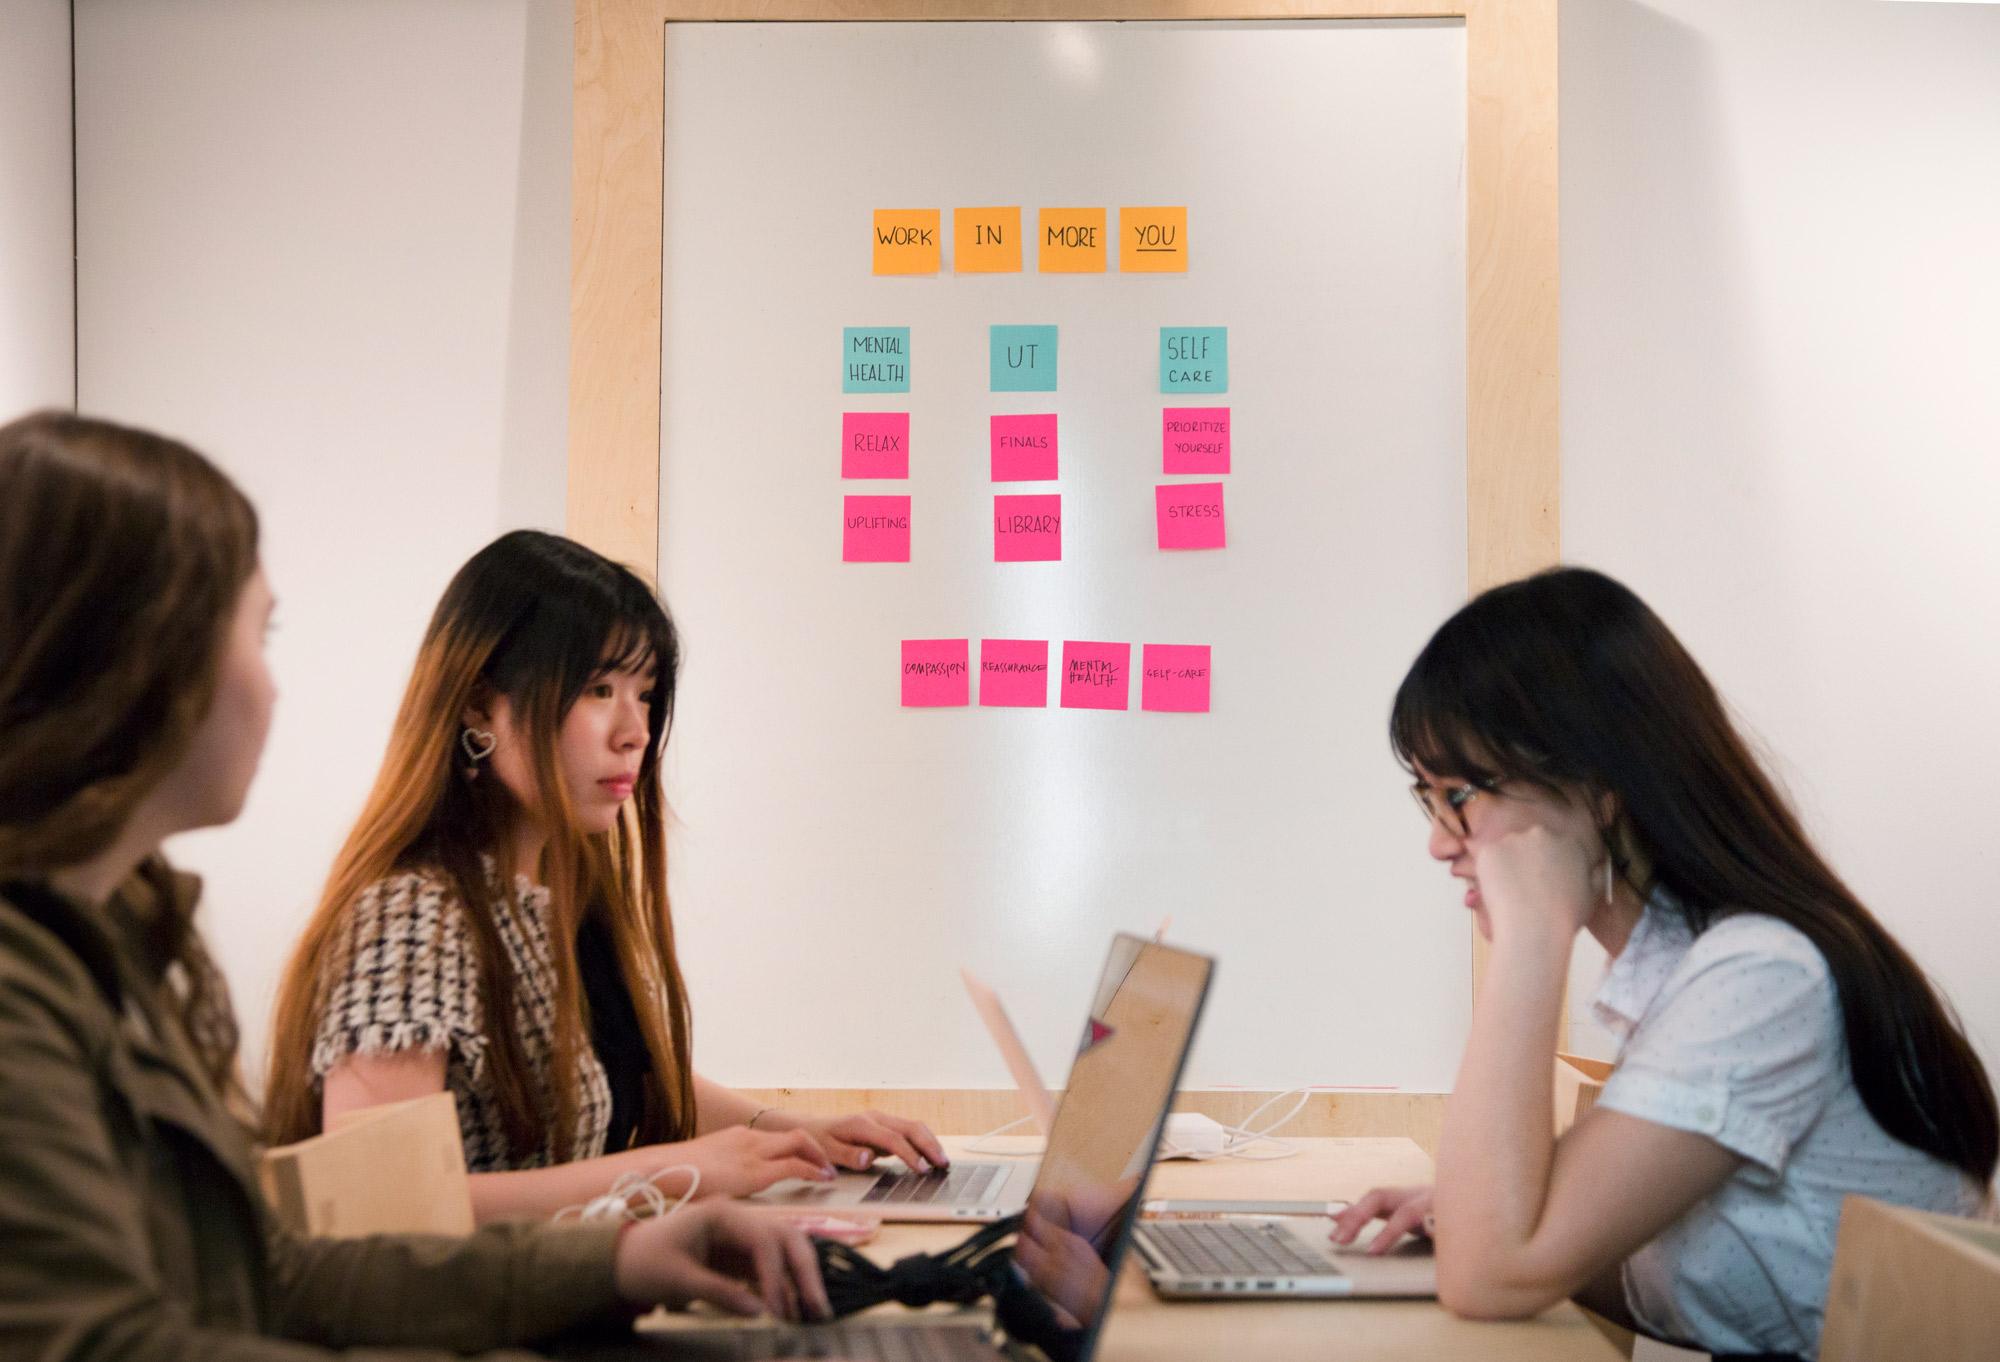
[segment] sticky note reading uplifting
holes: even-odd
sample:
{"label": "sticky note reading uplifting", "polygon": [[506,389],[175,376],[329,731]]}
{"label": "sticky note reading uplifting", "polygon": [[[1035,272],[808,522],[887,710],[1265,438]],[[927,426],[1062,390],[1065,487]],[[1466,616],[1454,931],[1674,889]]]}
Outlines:
{"label": "sticky note reading uplifting", "polygon": [[867,392],[909,392],[910,329],[906,327],[849,327],[843,329],[843,391],[848,393]]}
{"label": "sticky note reading uplifting", "polygon": [[1129,674],[1130,644],[1118,643],[1066,641],[1063,646],[1060,707],[1124,711],[1129,708]]}
{"label": "sticky note reading uplifting", "polygon": [[1207,408],[1164,408],[1162,422],[1163,472],[1167,474],[1228,474],[1231,470],[1231,410],[1227,407]]}
{"label": "sticky note reading uplifting", "polygon": [[1210,647],[1206,645],[1167,645],[1145,644],[1142,650],[1142,710],[1160,712],[1207,713],[1210,709]]}
{"label": "sticky note reading uplifting", "polygon": [[1021,212],[1020,207],[955,208],[953,238],[954,268],[956,272],[970,273],[1020,272],[1022,268]]}
{"label": "sticky note reading uplifting", "polygon": [[1105,272],[1107,268],[1106,226],[1107,212],[1104,208],[1042,208],[1039,215],[1038,246],[1038,267],[1041,272],[1085,273]]}
{"label": "sticky note reading uplifting", "polygon": [[1059,561],[1062,555],[1061,494],[1042,495],[999,495],[994,497],[994,562]]}
{"label": "sticky note reading uplifting", "polygon": [[968,706],[970,690],[969,641],[965,639],[904,640],[901,645],[901,704],[905,707]]}
{"label": "sticky note reading uplifting", "polygon": [[1048,643],[1044,640],[1017,640],[983,639],[981,646],[979,704],[984,707],[1047,707]]}
{"label": "sticky note reading uplifting", "polygon": [[1186,207],[1125,207],[1119,212],[1120,272],[1186,272],[1188,268]]}
{"label": "sticky note reading uplifting", "polygon": [[1053,325],[992,325],[989,332],[989,366],[991,390],[997,392],[1053,392],[1057,390],[1058,358],[1058,328]]}
{"label": "sticky note reading uplifting", "polygon": [[938,273],[941,266],[941,209],[900,210],[879,208],[873,215],[873,273],[877,275],[917,275]]}
{"label": "sticky note reading uplifting", "polygon": [[910,562],[911,497],[907,496],[848,496],[843,499],[843,562]]}
{"label": "sticky note reading uplifting", "polygon": [[1223,487],[1221,482],[1162,484],[1156,486],[1157,543],[1164,550],[1222,548],[1226,546]]}
{"label": "sticky note reading uplifting", "polygon": [[842,418],[842,452],[841,477],[851,479],[902,479],[908,477],[909,426],[910,418],[908,412],[845,412]]}
{"label": "sticky note reading uplifting", "polygon": [[1162,327],[1160,343],[1160,379],[1162,392],[1226,392],[1228,388],[1228,333],[1226,327]]}
{"label": "sticky note reading uplifting", "polygon": [[996,482],[1017,481],[1052,481],[1058,477],[1057,417],[1054,413],[1011,415],[995,414],[990,419],[990,449],[991,479]]}

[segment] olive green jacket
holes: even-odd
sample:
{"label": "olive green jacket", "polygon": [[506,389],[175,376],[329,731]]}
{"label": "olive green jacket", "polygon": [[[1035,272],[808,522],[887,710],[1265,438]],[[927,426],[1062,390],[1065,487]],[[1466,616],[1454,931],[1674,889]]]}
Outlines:
{"label": "olive green jacket", "polygon": [[[248,1137],[209,1082],[175,1013],[160,961],[147,959],[147,936],[129,908],[84,909],[40,886],[0,891],[0,1362],[82,1362],[87,1359],[307,1362],[329,1349],[401,1347],[459,1353],[532,1344],[576,1328],[626,1320],[612,1284],[615,1228],[555,1230],[524,1225],[491,1227],[466,1238],[385,1236],[350,1240],[302,1240],[277,1230],[260,1200]],[[188,912],[197,882],[177,875],[173,892]]]}

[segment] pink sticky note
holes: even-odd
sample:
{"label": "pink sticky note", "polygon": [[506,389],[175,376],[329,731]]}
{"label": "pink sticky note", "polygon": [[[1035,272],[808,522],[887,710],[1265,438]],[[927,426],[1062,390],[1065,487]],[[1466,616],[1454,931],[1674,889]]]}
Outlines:
{"label": "pink sticky note", "polygon": [[843,562],[910,562],[911,497],[901,496],[844,496]]}
{"label": "pink sticky note", "polygon": [[1047,707],[1048,643],[1044,640],[983,639],[981,647],[979,702],[980,706],[1027,707]]}
{"label": "pink sticky note", "polygon": [[1167,474],[1228,474],[1231,470],[1230,407],[1168,408],[1163,410],[1162,434],[1163,446],[1163,472]]}
{"label": "pink sticky note", "polygon": [[906,412],[845,412],[842,418],[842,452],[841,477],[853,479],[899,479],[908,477],[910,415]]}
{"label": "pink sticky note", "polygon": [[1049,413],[1024,415],[996,414],[990,418],[991,477],[993,481],[1051,481],[1058,478],[1057,415]]}
{"label": "pink sticky note", "polygon": [[1142,709],[1147,711],[1207,713],[1210,709],[1210,646],[1145,644],[1142,650]]}
{"label": "pink sticky note", "polygon": [[1118,643],[1066,641],[1063,646],[1060,703],[1063,708],[1126,710],[1129,706],[1129,678],[1130,644]]}
{"label": "pink sticky note", "polygon": [[901,704],[905,707],[965,706],[969,704],[970,684],[969,641],[965,639],[904,640],[901,645]]}
{"label": "pink sticky note", "polygon": [[999,495],[994,497],[994,562],[1059,561],[1062,556],[1061,514],[1061,494]]}
{"label": "pink sticky note", "polygon": [[1157,541],[1162,550],[1225,548],[1225,526],[1222,482],[1180,484],[1160,484],[1156,486]]}

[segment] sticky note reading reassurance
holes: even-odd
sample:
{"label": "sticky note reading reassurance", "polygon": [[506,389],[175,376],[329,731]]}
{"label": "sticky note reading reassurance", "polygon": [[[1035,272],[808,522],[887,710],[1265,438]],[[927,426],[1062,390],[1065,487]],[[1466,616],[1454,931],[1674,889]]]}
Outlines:
{"label": "sticky note reading reassurance", "polygon": [[984,707],[1047,707],[1048,643],[1044,640],[982,639],[980,655],[979,704]]}
{"label": "sticky note reading reassurance", "polygon": [[991,390],[997,392],[1053,392],[1057,390],[1058,358],[1058,328],[1054,325],[992,325],[989,334],[990,357],[989,364]]}
{"label": "sticky note reading reassurance", "polygon": [[967,706],[970,695],[969,641],[965,639],[941,639],[937,640],[903,640],[901,646],[901,704],[905,707]]}
{"label": "sticky note reading reassurance", "polygon": [[908,465],[910,417],[908,412],[845,412],[842,418],[842,450],[841,477],[851,479],[900,479],[909,477]]}
{"label": "sticky note reading reassurance", "polygon": [[1044,208],[1040,210],[1038,229],[1038,267],[1041,272],[1084,273],[1105,272],[1107,268],[1107,210],[1101,208]]}
{"label": "sticky note reading reassurance", "polygon": [[1187,211],[1184,207],[1124,207],[1119,214],[1120,272],[1187,272]]}
{"label": "sticky note reading reassurance", "polygon": [[1210,711],[1210,646],[1145,644],[1142,650],[1142,709],[1147,711],[1205,713]]}
{"label": "sticky note reading reassurance", "polygon": [[1124,710],[1129,709],[1129,676],[1130,644],[1118,643],[1066,641],[1063,646],[1060,699],[1061,708]]}
{"label": "sticky note reading reassurance", "polygon": [[843,500],[843,562],[910,562],[911,497],[907,496],[846,496]]}
{"label": "sticky note reading reassurance", "polygon": [[910,329],[906,327],[849,327],[843,329],[843,391],[848,393],[867,392],[908,392],[910,388]]}
{"label": "sticky note reading reassurance", "polygon": [[938,273],[941,266],[941,209],[877,209],[873,215],[873,273],[877,275],[913,275]]}
{"label": "sticky note reading reassurance", "polygon": [[1160,341],[1160,379],[1162,392],[1226,392],[1228,388],[1228,333],[1226,327],[1162,327]]}
{"label": "sticky note reading reassurance", "polygon": [[1021,272],[1023,261],[1021,215],[1019,206],[954,209],[953,250],[955,272],[966,273]]}
{"label": "sticky note reading reassurance", "polygon": [[1058,477],[1057,417],[1052,413],[1038,414],[995,414],[990,419],[990,461],[992,481],[1052,481]]}
{"label": "sticky note reading reassurance", "polygon": [[1164,550],[1222,548],[1226,546],[1223,487],[1221,482],[1162,484],[1156,486],[1157,543]]}
{"label": "sticky note reading reassurance", "polygon": [[1062,515],[1060,494],[1039,495],[999,495],[994,497],[994,562],[1060,561],[1062,554]]}
{"label": "sticky note reading reassurance", "polygon": [[1231,470],[1231,410],[1227,407],[1204,408],[1165,408],[1162,422],[1163,472],[1167,474],[1228,474]]}

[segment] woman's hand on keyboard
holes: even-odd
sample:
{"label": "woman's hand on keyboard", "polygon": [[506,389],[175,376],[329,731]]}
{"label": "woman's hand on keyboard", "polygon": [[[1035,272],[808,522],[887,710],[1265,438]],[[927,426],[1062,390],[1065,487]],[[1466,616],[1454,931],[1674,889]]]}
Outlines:
{"label": "woman's hand on keyboard", "polygon": [[790,1177],[825,1182],[837,1175],[810,1134],[800,1130],[752,1130],[738,1125],[676,1144],[654,1147],[664,1163],[692,1165],[700,1170],[698,1197],[736,1198],[750,1196]]}
{"label": "woman's hand on keyboard", "polygon": [[780,1113],[789,1127],[810,1134],[825,1158],[839,1167],[860,1171],[870,1168],[878,1155],[892,1155],[902,1160],[912,1172],[921,1173],[949,1166],[949,1157],[939,1141],[924,1123],[873,1110],[840,1116],[811,1118]]}
{"label": "woman's hand on keyboard", "polygon": [[1366,1248],[1371,1256],[1385,1253],[1410,1234],[1430,1234],[1433,1188],[1429,1185],[1374,1189],[1337,1214],[1329,1238],[1337,1245],[1351,1245],[1369,1222],[1379,1217],[1385,1223]]}
{"label": "woman's hand on keyboard", "polygon": [[822,1320],[832,1317],[815,1251],[806,1233],[785,1218],[718,1200],[685,1207],[671,1215],[629,1224],[619,1239],[614,1266],[617,1291],[634,1306],[664,1305],[677,1310],[699,1301],[745,1317],[765,1314],[785,1321]]}

